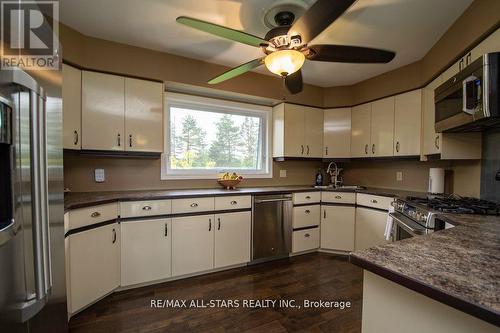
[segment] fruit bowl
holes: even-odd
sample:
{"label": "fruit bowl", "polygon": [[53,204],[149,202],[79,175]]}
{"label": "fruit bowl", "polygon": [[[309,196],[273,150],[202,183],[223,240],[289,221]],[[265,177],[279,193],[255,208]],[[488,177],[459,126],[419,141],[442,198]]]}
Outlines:
{"label": "fruit bowl", "polygon": [[235,189],[237,185],[241,182],[241,179],[231,179],[227,180],[219,179],[218,182],[220,184],[226,189],[231,190],[231,189]]}

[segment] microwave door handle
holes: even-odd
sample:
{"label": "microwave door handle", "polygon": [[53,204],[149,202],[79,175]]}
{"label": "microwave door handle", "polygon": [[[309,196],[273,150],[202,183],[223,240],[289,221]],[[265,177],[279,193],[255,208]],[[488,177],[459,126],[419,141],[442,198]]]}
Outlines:
{"label": "microwave door handle", "polygon": [[[471,107],[473,108],[468,108],[467,103],[467,88],[468,84],[473,83],[477,78],[476,76],[472,75],[463,80],[462,83],[462,99],[463,112],[468,113],[466,114],[473,115],[475,112],[475,106]],[[475,95],[470,97],[475,98]],[[474,88],[473,91],[475,91]]]}

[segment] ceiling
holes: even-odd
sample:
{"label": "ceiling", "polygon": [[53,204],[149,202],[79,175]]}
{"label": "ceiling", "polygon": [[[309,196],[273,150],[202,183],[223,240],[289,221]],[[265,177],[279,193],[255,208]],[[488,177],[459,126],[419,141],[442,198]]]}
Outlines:
{"label": "ceiling", "polygon": [[[287,2],[309,5],[315,0],[109,0],[60,0],[60,18],[63,23],[86,35],[127,44],[166,52],[229,66],[235,66],[256,58],[262,56],[260,49],[226,40],[186,27],[175,22],[176,17],[183,15],[197,18],[244,31],[263,37],[269,29],[264,23],[264,14],[271,6]],[[303,68],[303,76],[306,83],[327,87],[353,84],[413,62],[423,57],[448,28],[474,0],[358,0],[345,14],[331,25],[309,44],[340,44],[373,47],[395,51],[397,55],[393,61],[387,64],[344,64],[307,61]],[[262,66],[255,71],[273,76]]]}

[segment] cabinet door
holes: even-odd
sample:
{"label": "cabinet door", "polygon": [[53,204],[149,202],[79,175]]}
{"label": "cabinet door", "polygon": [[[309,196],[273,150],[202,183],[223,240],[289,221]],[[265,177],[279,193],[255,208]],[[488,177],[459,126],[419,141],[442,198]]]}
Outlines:
{"label": "cabinet door", "polygon": [[82,148],[92,150],[124,150],[125,145],[124,128],[124,84],[125,78],[120,76],[84,71],[82,73]]}
{"label": "cabinet door", "polygon": [[151,220],[123,221],[121,224],[121,285],[124,286],[158,280],[167,278],[171,276],[171,248],[172,232],[170,219],[153,219]]}
{"label": "cabinet door", "polygon": [[64,149],[81,149],[81,95],[82,91],[81,86],[81,71],[78,69],[65,64],[62,64],[62,71],[63,81],[62,88],[63,110],[63,145]]}
{"label": "cabinet door", "polygon": [[304,111],[304,107],[302,106],[290,104],[285,104],[284,111],[284,156],[291,157],[304,157],[306,152],[305,141]]}
{"label": "cabinet door", "polygon": [[393,156],[394,124],[394,117],[395,99],[393,96],[372,102],[371,113],[371,140],[370,155],[378,157]]}
{"label": "cabinet door", "polygon": [[355,249],[356,251],[365,249],[374,246],[386,243],[384,235],[387,217],[388,212],[359,207],[356,208],[355,229]]}
{"label": "cabinet door", "polygon": [[460,59],[441,74],[442,78],[442,81],[445,82],[449,79],[457,74],[460,70],[462,59]]}
{"label": "cabinet door", "polygon": [[351,153],[352,157],[368,157],[369,155],[370,138],[371,108],[371,102],[366,104],[359,105],[352,108],[352,118],[351,122],[352,126],[351,133]]}
{"label": "cabinet door", "polygon": [[434,98],[435,96],[434,91],[442,82],[442,77],[440,76],[433,81],[422,90],[422,98],[423,102],[422,106],[423,110],[423,154],[426,155],[436,154],[440,153],[441,142],[440,134],[435,132],[435,109]]}
{"label": "cabinet door", "polygon": [[68,236],[68,244],[69,268],[69,290],[68,297],[70,313],[73,313],[99,299],[112,291],[119,286],[120,280],[120,238],[119,225],[115,223],[107,225]]}
{"label": "cabinet door", "polygon": [[216,268],[244,263],[250,261],[251,220],[251,211],[243,212],[220,214],[215,216],[216,227],[215,234],[215,255],[214,259],[215,267]]}
{"label": "cabinet door", "polygon": [[304,128],[305,138],[305,156],[313,158],[321,158],[323,155],[323,110],[318,108],[304,107],[304,122],[305,130]]}
{"label": "cabinet door", "polygon": [[324,130],[323,153],[323,157],[328,158],[349,158],[351,155],[351,108],[340,108],[334,109],[325,110],[324,115],[323,132]]}
{"label": "cabinet door", "polygon": [[126,146],[125,150],[130,151],[163,152],[163,88],[163,83],[127,78],[125,80],[125,120]]}
{"label": "cabinet door", "polygon": [[322,206],[321,227],[321,248],[326,249],[345,251],[354,251],[355,226],[355,206]]}
{"label": "cabinet door", "polygon": [[172,218],[172,275],[175,276],[194,273],[212,269],[214,264],[214,232],[215,226],[214,215],[203,215],[199,216],[195,216]]}
{"label": "cabinet door", "polygon": [[395,96],[395,108],[394,153],[395,156],[413,156],[420,155],[421,131],[422,113],[422,96],[421,89],[416,90]]}
{"label": "cabinet door", "polygon": [[498,29],[490,35],[478,45],[471,51],[471,55],[470,62],[472,62],[480,57],[486,53],[496,52],[500,52],[500,29]]}

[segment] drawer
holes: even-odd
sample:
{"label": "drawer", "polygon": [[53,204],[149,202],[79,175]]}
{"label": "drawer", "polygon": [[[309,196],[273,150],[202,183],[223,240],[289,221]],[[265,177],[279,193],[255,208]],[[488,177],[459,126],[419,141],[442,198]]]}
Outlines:
{"label": "drawer", "polygon": [[122,218],[135,217],[166,215],[171,214],[171,200],[150,200],[146,201],[140,201],[120,202],[120,215]]}
{"label": "drawer", "polygon": [[295,253],[314,249],[319,248],[319,228],[313,228],[311,229],[307,229],[293,232],[292,241],[292,251]]}
{"label": "drawer", "polygon": [[215,197],[215,210],[223,210],[244,209],[251,208],[251,196],[223,196],[221,197]]}
{"label": "drawer", "polygon": [[358,193],[357,196],[356,201],[357,205],[359,205],[378,209],[387,210],[388,210],[394,198],[388,197],[380,196],[365,194]]}
{"label": "drawer", "polygon": [[300,204],[319,203],[321,199],[321,192],[299,192],[293,194],[293,204],[296,205]]}
{"label": "drawer", "polygon": [[309,206],[303,206],[293,207],[293,229],[313,226],[318,226],[320,222],[320,205],[311,205]]}
{"label": "drawer", "polygon": [[106,204],[72,210],[69,212],[68,221],[68,230],[70,230],[98,223],[116,219],[118,218],[118,203],[109,203],[111,204]]}
{"label": "drawer", "polygon": [[186,213],[205,212],[214,211],[214,197],[202,197],[200,198],[196,198],[176,199],[172,200],[172,213],[175,214]]}
{"label": "drawer", "polygon": [[321,197],[321,201],[327,203],[334,203],[351,204],[355,204],[356,202],[356,193],[350,192],[322,192]]}

